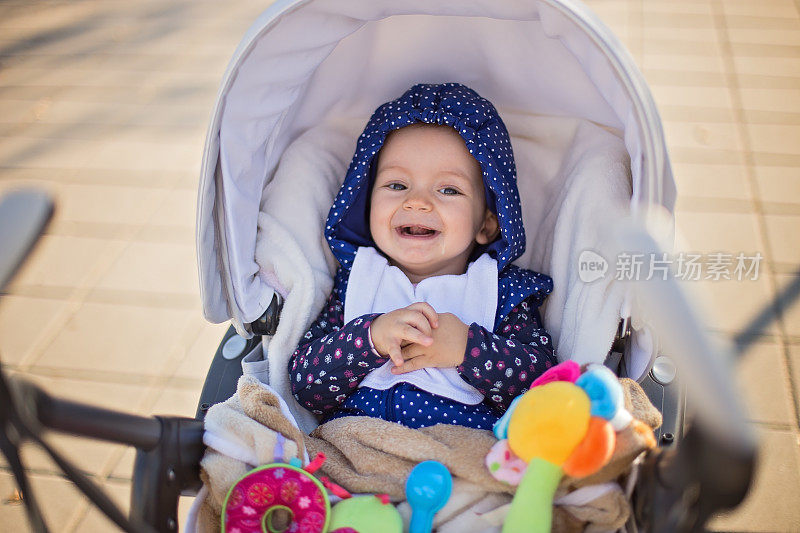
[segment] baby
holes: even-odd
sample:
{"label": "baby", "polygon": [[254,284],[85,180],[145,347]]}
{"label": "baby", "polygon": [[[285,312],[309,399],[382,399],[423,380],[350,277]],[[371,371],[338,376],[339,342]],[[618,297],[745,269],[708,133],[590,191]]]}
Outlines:
{"label": "baby", "polygon": [[330,299],[290,359],[289,367],[293,393],[300,404],[327,420],[344,416],[372,416],[418,428],[445,422],[489,430],[516,396],[529,388],[534,379],[557,362],[550,338],[542,326],[537,308],[553,288],[551,278],[510,264],[525,251],[525,239],[512,149],[506,128],[492,104],[462,84],[416,85],[398,99],[378,107],[358,141],[356,152],[327,220],[325,236],[340,265]]}

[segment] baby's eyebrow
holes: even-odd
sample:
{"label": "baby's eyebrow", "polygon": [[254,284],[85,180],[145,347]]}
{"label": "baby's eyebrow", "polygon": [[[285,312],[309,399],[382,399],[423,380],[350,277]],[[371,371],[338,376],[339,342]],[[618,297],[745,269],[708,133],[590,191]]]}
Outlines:
{"label": "baby's eyebrow", "polygon": [[378,174],[391,170],[398,170],[402,172],[407,172],[407,169],[399,165],[386,165],[388,166],[383,166],[378,169],[377,174]]}
{"label": "baby's eyebrow", "polygon": [[451,175],[456,176],[465,180],[469,180],[470,178],[469,176],[462,171],[454,169],[446,169],[441,171],[437,174],[442,175]]}
{"label": "baby's eyebrow", "polygon": [[[435,174],[439,177],[455,177],[459,181],[463,182],[463,185],[473,185],[474,179],[462,170],[450,168],[446,168],[439,171]],[[407,174],[410,172],[405,167],[399,164],[390,164],[385,166],[381,166],[376,172],[376,177],[382,175],[387,172],[394,171]]]}
{"label": "baby's eyebrow", "polygon": [[464,184],[471,186],[474,185],[474,180],[472,177],[460,170],[454,169],[444,169],[437,174],[440,176],[451,176],[455,177]]}

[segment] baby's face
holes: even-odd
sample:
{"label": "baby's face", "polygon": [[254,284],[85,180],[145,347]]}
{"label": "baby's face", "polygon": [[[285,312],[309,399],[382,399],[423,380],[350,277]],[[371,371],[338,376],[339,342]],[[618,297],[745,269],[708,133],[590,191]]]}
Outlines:
{"label": "baby's face", "polygon": [[497,236],[497,218],[486,207],[480,164],[469,154],[462,137],[450,126],[413,125],[392,132],[387,138],[380,152],[372,194],[369,220],[371,236],[380,250],[414,282],[435,275],[464,273],[471,253],[476,244],[487,244]]}

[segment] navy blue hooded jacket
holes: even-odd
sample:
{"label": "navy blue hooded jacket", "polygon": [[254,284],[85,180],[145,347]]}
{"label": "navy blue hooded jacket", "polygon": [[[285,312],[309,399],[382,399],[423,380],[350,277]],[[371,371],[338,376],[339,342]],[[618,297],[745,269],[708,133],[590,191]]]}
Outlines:
{"label": "navy blue hooded jacket", "polygon": [[498,303],[495,326],[499,325],[510,310],[532,295],[538,296],[538,306],[552,290],[552,279],[548,276],[511,265],[525,250],[526,240],[517,185],[516,169],[510,139],[506,128],[494,106],[468,87],[456,83],[415,85],[396,100],[384,104],[375,111],[358,140],[355,154],[327,219],[325,234],[331,249],[341,266],[337,276],[334,290],[343,302],[350,269],[359,246],[377,247],[370,236],[368,204],[378,153],[390,131],[418,122],[451,126],[461,135],[469,151],[481,165],[487,205],[497,215],[501,236],[488,246],[476,247],[471,261],[486,251],[497,261],[499,274]]}
{"label": "navy blue hooded jacket", "polygon": [[388,132],[417,122],[451,125],[463,138],[467,148],[482,168],[487,204],[498,217],[500,235],[494,242],[475,250],[473,260],[486,251],[498,262],[498,306],[494,331],[488,331],[476,324],[470,325],[464,363],[456,367],[462,378],[483,393],[489,406],[500,412],[504,411],[517,394],[527,389],[535,378],[556,362],[549,335],[542,327],[537,308],[552,290],[552,280],[548,276],[514,266],[510,263],[524,252],[525,241],[513,154],[508,133],[494,106],[470,89],[460,84],[450,83],[437,85],[416,85],[399,98],[378,108],[358,140],[355,154],[327,220],[325,235],[340,266],[330,299],[292,356],[289,367],[293,392],[299,402],[314,413],[329,415],[337,410],[370,371],[387,361],[370,349],[367,342],[369,325],[376,315],[368,315],[344,324],[343,305],[349,274],[359,246],[377,247],[370,237],[368,207],[377,156]]}

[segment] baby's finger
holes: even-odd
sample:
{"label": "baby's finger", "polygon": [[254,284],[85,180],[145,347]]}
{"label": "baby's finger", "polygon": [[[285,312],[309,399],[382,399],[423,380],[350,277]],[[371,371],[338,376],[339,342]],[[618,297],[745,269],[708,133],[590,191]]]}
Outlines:
{"label": "baby's finger", "polygon": [[425,354],[425,347],[417,343],[412,343],[402,348],[401,352],[403,357],[404,361],[418,357]]}
{"label": "baby's finger", "polygon": [[430,336],[432,332],[431,326],[427,318],[421,312],[409,310],[404,316],[404,319],[406,323],[414,327],[425,335]]}
{"label": "baby's finger", "polygon": [[404,362],[402,352],[399,344],[394,344],[388,349],[388,354],[395,366],[401,366]]}
{"label": "baby's finger", "polygon": [[433,338],[423,333],[414,327],[407,324],[403,329],[402,333],[403,339],[426,346],[430,346],[433,342]]}
{"label": "baby's finger", "polygon": [[426,359],[424,356],[419,356],[405,361],[402,365],[396,366],[391,369],[391,372],[396,375],[405,373],[425,367],[425,363]]}
{"label": "baby's finger", "polygon": [[432,327],[434,328],[438,327],[438,314],[431,305],[425,302],[416,302],[407,307],[409,309],[413,309],[418,311],[422,313],[426,318]]}

